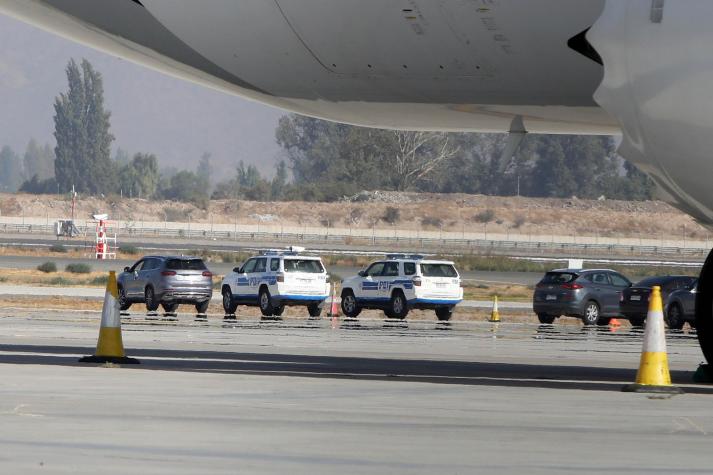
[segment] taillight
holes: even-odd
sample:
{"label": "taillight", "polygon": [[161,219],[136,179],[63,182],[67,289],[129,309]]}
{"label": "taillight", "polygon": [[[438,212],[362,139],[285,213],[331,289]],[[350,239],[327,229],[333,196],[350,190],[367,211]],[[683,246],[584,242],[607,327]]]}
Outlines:
{"label": "taillight", "polygon": [[202,276],[207,277],[211,277],[213,276],[212,272],[208,271],[203,271],[202,274]]}
{"label": "taillight", "polygon": [[416,286],[420,286],[422,285],[422,281],[420,277],[414,277],[412,281],[415,287]]}
{"label": "taillight", "polygon": [[174,271],[164,271],[160,273],[162,274],[160,275],[165,276],[175,276],[176,274],[176,272]]}
{"label": "taillight", "polygon": [[284,283],[285,278],[284,275],[285,274],[278,274],[277,277],[277,282]]}
{"label": "taillight", "polygon": [[582,289],[583,287],[583,285],[576,283],[568,283],[566,284],[562,284],[561,288],[568,290],[575,290]]}

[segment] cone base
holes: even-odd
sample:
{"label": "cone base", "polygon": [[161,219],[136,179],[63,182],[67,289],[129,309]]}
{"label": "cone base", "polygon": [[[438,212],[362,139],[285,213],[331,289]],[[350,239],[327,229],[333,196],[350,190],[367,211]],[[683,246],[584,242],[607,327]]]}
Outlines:
{"label": "cone base", "polygon": [[128,357],[124,357],[102,356],[94,355],[92,356],[86,356],[79,359],[78,361],[84,363],[97,363],[104,364],[102,363],[123,364],[140,364],[140,361],[137,359]]}
{"label": "cone base", "polygon": [[674,386],[669,386],[634,384],[623,386],[622,391],[625,392],[647,393],[662,394],[683,394],[684,392],[681,388]]}

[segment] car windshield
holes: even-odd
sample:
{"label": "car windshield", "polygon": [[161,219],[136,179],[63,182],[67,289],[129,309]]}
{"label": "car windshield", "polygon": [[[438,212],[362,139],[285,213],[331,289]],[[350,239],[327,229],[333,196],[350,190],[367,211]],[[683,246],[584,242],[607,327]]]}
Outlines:
{"label": "car windshield", "polygon": [[311,259],[284,259],[284,268],[285,272],[293,272],[316,273],[322,273],[324,270],[320,261]]}
{"label": "car windshield", "polygon": [[571,282],[577,279],[578,275],[573,273],[563,272],[547,272],[541,281],[542,284],[562,284]]}
{"label": "car windshield", "polygon": [[206,270],[206,267],[204,263],[201,259],[169,259],[166,263],[166,269],[175,270]]}
{"label": "car windshield", "polygon": [[428,264],[422,263],[420,265],[423,276],[428,277],[458,277],[457,272],[452,264]]}

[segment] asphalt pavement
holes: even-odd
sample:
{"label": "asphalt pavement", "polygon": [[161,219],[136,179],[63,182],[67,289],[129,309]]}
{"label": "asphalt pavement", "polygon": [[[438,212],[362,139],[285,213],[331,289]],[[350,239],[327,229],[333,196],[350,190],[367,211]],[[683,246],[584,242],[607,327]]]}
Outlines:
{"label": "asphalt pavement", "polygon": [[141,473],[410,474],[456,473],[533,474],[614,473],[643,474],[710,473],[713,387],[691,384],[691,376],[701,358],[694,332],[668,332],[669,356],[673,380],[688,393],[670,398],[620,392],[621,386],[634,381],[643,332],[564,325],[410,322],[287,319],[280,321],[246,318],[233,321],[179,314],[176,318],[133,313],[123,319],[123,339],[128,355],[140,359],[140,366],[106,367],[79,364],[76,359],[95,350],[99,313],[0,310],[0,315],[0,424],[0,465],[5,473]]}

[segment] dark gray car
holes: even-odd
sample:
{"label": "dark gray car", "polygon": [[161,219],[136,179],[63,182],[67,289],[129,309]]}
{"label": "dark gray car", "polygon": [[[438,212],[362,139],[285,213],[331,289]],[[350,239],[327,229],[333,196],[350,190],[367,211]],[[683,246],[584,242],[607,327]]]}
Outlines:
{"label": "dark gray car", "polygon": [[166,312],[175,312],[179,304],[189,304],[194,305],[198,313],[206,313],[212,294],[212,274],[208,269],[202,259],[194,257],[178,256],[145,256],[130,267],[125,268],[118,278],[119,303],[122,310],[126,310],[134,303],[145,303],[147,311],[156,311],[161,304]]}
{"label": "dark gray car", "polygon": [[584,325],[607,325],[612,317],[619,317],[619,302],[622,291],[632,285],[627,278],[612,270],[604,269],[558,269],[546,273],[536,287],[533,298],[533,308],[541,323],[551,323],[557,318],[564,315],[583,319]]}
{"label": "dark gray car", "polygon": [[679,289],[671,293],[669,296],[668,302],[665,308],[665,319],[669,328],[674,329],[681,329],[687,321],[693,329],[695,326],[695,305],[697,290],[698,279],[694,279],[686,288]]}

